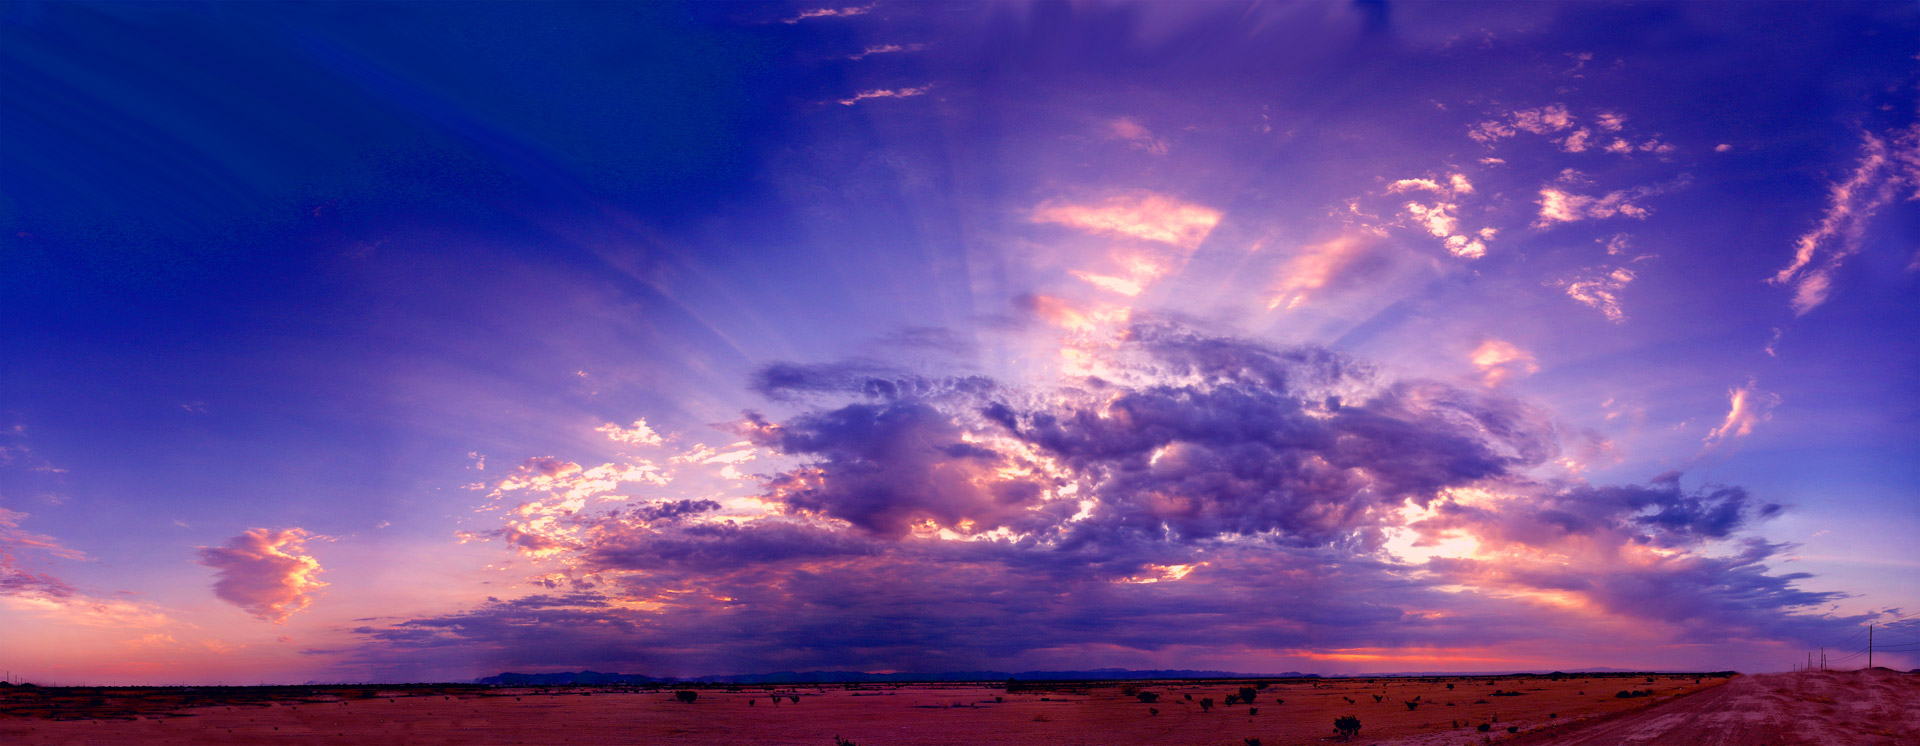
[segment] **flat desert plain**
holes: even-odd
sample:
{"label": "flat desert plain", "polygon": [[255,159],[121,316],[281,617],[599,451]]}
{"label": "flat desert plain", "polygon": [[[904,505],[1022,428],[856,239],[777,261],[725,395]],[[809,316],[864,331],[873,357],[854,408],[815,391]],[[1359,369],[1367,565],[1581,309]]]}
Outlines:
{"label": "flat desert plain", "polygon": [[[1920,676],[1883,671],[1723,677],[1667,674],[1238,681],[1173,681],[1038,685],[1009,692],[1004,685],[941,684],[696,688],[696,702],[678,702],[672,691],[624,688],[336,687],[194,689],[11,689],[0,695],[0,744],[674,744],[834,746],[836,736],[860,746],[935,744],[998,744],[1244,746],[1253,738],[1265,746],[1337,743],[1334,718],[1352,713],[1362,724],[1354,744],[1859,744],[1920,744]],[[1254,705],[1223,703],[1243,686],[1257,687]],[[1156,702],[1142,702],[1135,689],[1159,695]],[[1650,693],[1622,698],[1621,691]]]}

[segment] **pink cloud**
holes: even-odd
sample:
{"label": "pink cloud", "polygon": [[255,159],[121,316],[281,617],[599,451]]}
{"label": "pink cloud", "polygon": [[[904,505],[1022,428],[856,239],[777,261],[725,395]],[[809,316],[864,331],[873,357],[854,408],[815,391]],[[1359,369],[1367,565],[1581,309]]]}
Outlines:
{"label": "pink cloud", "polygon": [[223,547],[200,547],[201,564],[216,570],[218,578],[213,588],[215,595],[264,621],[283,623],[288,617],[309,607],[313,600],[312,593],[326,585],[315,577],[322,571],[319,561],[306,553],[304,543],[314,535],[298,527],[281,530],[253,528],[231,539]]}
{"label": "pink cloud", "polygon": [[1188,249],[1198,247],[1223,217],[1221,212],[1164,195],[1151,193],[1137,193],[1112,197],[1095,204],[1048,203],[1035,210],[1032,219],[1036,222],[1060,224],[1093,234],[1115,235],[1170,244]]}
{"label": "pink cloud", "polygon": [[[1769,279],[1770,284],[1793,285],[1792,309],[1800,316],[1825,302],[1831,293],[1835,274],[1846,259],[1859,251],[1868,221],[1904,187],[1920,188],[1920,124],[1895,135],[1891,148],[1885,139],[1864,133],[1860,159],[1846,178],[1830,186],[1828,207],[1819,222],[1796,240],[1793,260]],[[1919,190],[1909,199],[1920,199]]]}
{"label": "pink cloud", "polygon": [[1757,424],[1771,418],[1772,409],[1780,403],[1779,395],[1759,391],[1755,382],[1749,381],[1746,385],[1729,390],[1730,409],[1722,424],[1710,431],[1704,441],[1706,450],[1718,449],[1749,435]]}

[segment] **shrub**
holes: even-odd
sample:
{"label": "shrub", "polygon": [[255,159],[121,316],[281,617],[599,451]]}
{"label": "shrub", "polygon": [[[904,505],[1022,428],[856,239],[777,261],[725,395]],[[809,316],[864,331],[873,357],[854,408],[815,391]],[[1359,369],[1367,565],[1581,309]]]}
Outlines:
{"label": "shrub", "polygon": [[1134,696],[1140,693],[1140,688],[1138,685],[1130,684],[1125,684],[1120,687],[1120,693],[1124,696]]}
{"label": "shrub", "polygon": [[1343,740],[1351,740],[1359,731],[1361,727],[1361,722],[1356,716],[1349,714],[1334,719],[1334,727]]}
{"label": "shrub", "polygon": [[1259,711],[1257,707],[1250,707],[1247,713],[1251,716],[1256,716]]}
{"label": "shrub", "polygon": [[1405,701],[1404,703],[1408,710],[1412,711],[1416,710],[1420,703],[1419,701]]}
{"label": "shrub", "polygon": [[1384,698],[1384,696],[1379,694],[1374,694],[1373,697],[1376,703],[1380,703]]}
{"label": "shrub", "polygon": [[1252,737],[1243,738],[1244,746],[1261,746],[1260,738]]}
{"label": "shrub", "polygon": [[1239,698],[1237,694],[1227,695],[1224,701],[1225,705],[1231,707],[1239,702]]}
{"label": "shrub", "polygon": [[1480,732],[1489,732],[1491,729],[1491,725],[1487,723],[1482,723],[1476,728]]}
{"label": "shrub", "polygon": [[834,738],[834,746],[857,746],[855,743],[840,736],[836,735]]}
{"label": "shrub", "polygon": [[1456,686],[1452,683],[1448,683],[1445,687],[1449,690],[1453,690]]}
{"label": "shrub", "polygon": [[791,703],[797,704],[800,700],[800,697],[797,695],[789,695],[788,699],[789,699]]}
{"label": "shrub", "polygon": [[674,693],[674,697],[681,702],[690,704],[696,701],[698,697],[698,692],[690,690],[679,690]]}
{"label": "shrub", "polygon": [[1186,701],[1193,701],[1193,696],[1190,692],[1184,695]]}
{"label": "shrub", "polygon": [[1150,715],[1157,716],[1159,709],[1150,707],[1149,710]]}
{"label": "shrub", "polygon": [[1158,701],[1160,694],[1148,691],[1142,691],[1134,693],[1138,700],[1143,703],[1154,703]]}
{"label": "shrub", "polygon": [[1243,686],[1238,688],[1238,692],[1239,700],[1244,703],[1251,704],[1255,702],[1256,691],[1253,687]]}
{"label": "shrub", "polygon": [[1283,705],[1285,700],[1283,699],[1276,699],[1275,702],[1276,705]]}
{"label": "shrub", "polygon": [[1520,729],[1518,726],[1511,726],[1506,729],[1510,733],[1517,734]]}
{"label": "shrub", "polygon": [[1214,704],[1214,700],[1211,698],[1203,698],[1198,701],[1203,711],[1209,711]]}

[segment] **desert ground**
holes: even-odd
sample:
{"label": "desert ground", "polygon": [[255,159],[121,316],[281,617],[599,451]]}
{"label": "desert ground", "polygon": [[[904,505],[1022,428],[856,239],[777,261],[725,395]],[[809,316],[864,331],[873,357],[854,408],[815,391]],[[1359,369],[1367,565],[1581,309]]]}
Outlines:
{"label": "desert ground", "polygon": [[[1245,746],[1255,739],[1264,746],[1338,742],[1333,720],[1349,713],[1361,721],[1355,744],[1781,744],[1887,744],[1920,742],[1920,676],[1883,671],[1765,675],[1662,674],[1291,680],[1038,683],[1029,685],[909,684],[685,688],[698,694],[691,704],[675,698],[675,690],[622,687],[496,688],[465,686],[94,689],[0,688],[0,744],[721,744],[834,746],[837,737],[859,746],[995,743],[999,744]],[[1243,687],[1253,688],[1254,704],[1224,704]]]}

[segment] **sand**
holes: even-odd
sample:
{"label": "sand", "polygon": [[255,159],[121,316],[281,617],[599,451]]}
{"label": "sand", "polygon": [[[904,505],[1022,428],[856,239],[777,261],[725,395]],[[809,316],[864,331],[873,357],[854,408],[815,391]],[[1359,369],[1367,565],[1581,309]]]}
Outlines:
{"label": "sand", "polygon": [[[1639,743],[1641,734],[1702,733],[1766,707],[1762,722],[1787,721],[1793,728],[1843,720],[1880,725],[1808,731],[1808,738],[1723,743],[1879,743],[1911,733],[1915,676],[1887,673],[1864,684],[1828,673],[1830,680],[1668,675],[1403,679],[1249,682],[1196,681],[1063,685],[1008,693],[1003,686],[940,684],[699,689],[694,703],[677,702],[670,691],[615,687],[499,689],[450,687],[385,690],[358,688],[81,691],[62,700],[59,690],[0,693],[0,744],[689,744],[833,746],[836,735],[860,746],[907,746],[919,744],[1058,744],[1065,746],[1156,744],[1244,746],[1251,737],[1265,746],[1335,743],[1334,718],[1350,713],[1362,721],[1356,744],[1481,744],[1487,742],[1592,744]],[[1223,704],[1241,685],[1259,686],[1255,707]],[[1661,737],[1647,743],[1722,743],[1691,734],[1679,740]],[[1144,704],[1123,685],[1158,693],[1160,701]],[[1649,691],[1651,696],[1618,698],[1621,690]],[[1216,702],[1208,712],[1199,703],[1208,697]]]}

